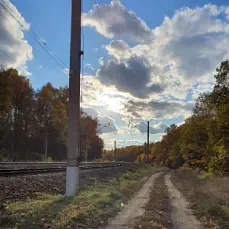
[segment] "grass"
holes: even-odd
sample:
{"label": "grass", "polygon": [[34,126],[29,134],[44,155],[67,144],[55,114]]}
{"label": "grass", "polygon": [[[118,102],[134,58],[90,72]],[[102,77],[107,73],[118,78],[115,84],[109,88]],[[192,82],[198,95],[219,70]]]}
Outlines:
{"label": "grass", "polygon": [[150,166],[142,166],[137,169],[131,169],[121,176],[113,178],[104,183],[98,182],[94,179],[94,185],[88,186],[85,190],[80,192],[77,196],[71,198],[59,195],[52,196],[50,195],[41,195],[35,200],[29,200],[12,203],[5,206],[0,217],[0,227],[6,229],[6,228],[13,229],[13,228],[22,229],[28,228],[33,229],[48,228],[52,229],[67,228],[75,228],[90,229],[98,228],[106,224],[107,220],[114,215],[124,207],[128,200],[142,185],[148,176],[159,170]]}
{"label": "grass", "polygon": [[229,229],[229,177],[222,177],[204,176],[199,174],[194,171],[185,169],[181,169],[173,173],[172,177],[172,181],[177,188],[188,198],[191,204],[191,208],[195,211],[194,212],[204,224],[205,228],[214,228]]}

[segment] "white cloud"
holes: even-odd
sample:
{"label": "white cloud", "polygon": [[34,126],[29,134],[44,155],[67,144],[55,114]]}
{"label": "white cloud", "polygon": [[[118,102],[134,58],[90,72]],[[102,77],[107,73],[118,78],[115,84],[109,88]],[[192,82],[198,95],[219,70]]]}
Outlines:
{"label": "white cloud", "polygon": [[192,113],[192,110],[194,106],[194,102],[183,103],[185,102],[171,101],[158,101],[152,100],[147,102],[143,101],[139,101],[129,100],[127,104],[126,105],[126,112],[130,114],[135,118],[143,118],[148,116],[149,117],[157,119],[162,119],[162,118],[166,119],[178,117],[180,116],[187,117]]}
{"label": "white cloud", "polygon": [[[161,24],[151,30],[147,27],[148,39],[134,36],[133,27],[130,21],[121,20],[117,24],[115,20],[115,15],[120,18],[129,17],[129,13],[125,14],[123,12],[131,12],[124,8],[120,16],[116,11],[116,7],[124,7],[117,0],[108,5],[103,5],[99,6],[102,16],[102,24],[104,24],[104,35],[110,38],[121,39],[124,40],[114,40],[104,47],[109,55],[108,59],[102,58],[99,60],[100,67],[97,72],[96,79],[100,82],[101,88],[110,87],[114,87],[119,91],[127,95],[122,101],[124,101],[124,111],[128,117],[139,120],[147,117],[157,119],[170,119],[181,116],[185,118],[191,115],[194,105],[193,101],[199,93],[211,90],[214,83],[214,76],[215,68],[219,65],[221,61],[229,58],[229,24],[228,18],[229,16],[229,7],[223,6],[218,6],[209,4],[202,7],[191,8],[183,8],[175,11],[173,16],[170,17],[166,16]],[[86,25],[95,27],[98,32],[102,33],[101,27],[95,13],[95,6],[90,13],[84,14],[87,18]],[[130,35],[137,41],[142,43],[132,46],[123,39],[128,39]],[[142,27],[135,26],[136,33]],[[118,32],[114,32],[117,25],[120,29]],[[155,129],[161,129],[158,127],[151,127]],[[124,27],[126,32],[122,32]]]}
{"label": "white cloud", "polygon": [[229,7],[226,7],[225,12],[227,21],[228,19],[229,21]]}
{"label": "white cloud", "polygon": [[[25,28],[29,30],[30,25],[24,19],[17,9],[9,0],[5,0],[5,1],[1,3],[5,6],[0,8],[0,62],[6,67],[13,67],[19,70],[21,74],[27,75],[27,76],[32,74],[27,71],[27,61],[32,60],[33,57],[32,52],[32,47],[28,43],[26,39],[25,41],[24,34]],[[15,18],[17,18],[24,25],[23,29],[19,24],[7,11],[7,10],[13,14]]]}
{"label": "white cloud", "polygon": [[98,120],[98,129],[99,133],[110,133],[115,132],[117,131],[117,127],[116,127],[114,119],[110,117],[107,114],[106,116],[102,115],[96,110],[94,108],[88,107],[83,107],[82,109],[85,113],[93,118]]}
{"label": "white cloud", "polygon": [[197,99],[198,96],[202,93],[209,92],[213,90],[214,84],[208,83],[210,84],[199,84],[194,88],[192,90],[192,97],[194,100]]}
{"label": "white cloud", "polygon": [[152,34],[150,30],[144,21],[137,17],[135,13],[125,8],[119,0],[112,0],[110,4],[94,5],[92,9],[88,12],[82,14],[82,19],[84,26],[90,26],[96,28],[97,32],[98,32],[108,38],[121,37],[133,40],[142,42],[143,41],[149,40]]}
{"label": "white cloud", "polygon": [[69,76],[69,69],[67,68],[61,70],[65,73],[65,74]]}
{"label": "white cloud", "polygon": [[98,117],[99,125],[98,130],[99,128],[99,133],[105,133],[116,132],[117,130],[117,126],[116,128],[115,122],[111,117],[107,116],[100,116]]}
{"label": "white cloud", "polygon": [[[161,122],[158,123],[153,125],[150,125],[149,128],[149,133],[152,134],[157,134],[164,133],[165,131],[168,127],[168,126]],[[147,133],[147,123],[145,122],[140,122],[135,125],[135,126],[139,131],[143,133]]]}
{"label": "white cloud", "polygon": [[145,59],[135,56],[131,56],[128,60],[121,62],[117,60],[109,60],[108,62],[104,62],[100,69],[97,72],[97,76],[101,83],[107,86],[115,86],[118,90],[122,92],[126,92],[136,97],[143,98],[147,98],[150,94],[162,92],[163,90],[162,86],[157,82],[152,82],[151,68],[149,67],[149,63]]}
{"label": "white cloud", "polygon": [[111,43],[105,46],[106,49],[110,55],[118,59],[119,60],[121,59],[125,59],[131,56],[131,50],[129,46],[125,41],[121,40],[114,40],[112,41],[111,42]]}
{"label": "white cloud", "polygon": [[90,63],[86,63],[85,66],[89,69],[94,71],[95,70],[91,64]]}
{"label": "white cloud", "polygon": [[[128,44],[122,40],[113,41],[105,47],[111,58],[107,61],[103,60],[97,75],[103,75],[100,79],[102,83],[115,85],[118,90],[125,91],[135,97],[144,98],[151,94],[147,87],[148,85],[157,83],[161,89],[165,89],[162,94],[162,90],[154,91],[163,98],[167,98],[171,97],[181,99],[185,99],[189,91],[197,83],[205,83],[210,84],[214,83],[213,72],[223,59],[229,58],[229,52],[225,47],[229,47],[229,25],[225,17],[225,7],[219,7],[215,5],[208,4],[203,7],[197,7],[193,9],[187,8],[177,10],[171,18],[166,16],[162,24],[152,30],[153,40],[151,36],[151,42],[140,44],[130,48]],[[130,64],[132,59],[143,61],[145,65]],[[139,83],[139,88],[129,86],[130,78],[133,83]],[[148,77],[143,74],[143,79],[141,83],[142,74],[138,74],[137,70],[143,70],[143,68]],[[145,88],[141,85],[147,85]]]}
{"label": "white cloud", "polygon": [[83,106],[87,105],[91,105],[96,104],[98,103],[99,99],[100,96],[103,91],[103,87],[104,87],[96,78],[90,75],[84,75],[84,76],[81,82],[81,86],[82,104]]}

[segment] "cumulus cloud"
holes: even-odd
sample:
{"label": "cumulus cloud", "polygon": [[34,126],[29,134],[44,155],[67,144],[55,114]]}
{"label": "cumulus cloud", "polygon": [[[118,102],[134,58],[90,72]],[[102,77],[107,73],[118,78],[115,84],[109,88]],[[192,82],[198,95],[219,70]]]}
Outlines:
{"label": "cumulus cloud", "polygon": [[114,122],[114,119],[110,117],[107,115],[102,115],[96,110],[90,107],[83,107],[82,109],[85,113],[93,118],[98,120],[98,125],[99,123],[98,129],[99,133],[107,133],[116,132],[117,130],[117,128]]}
{"label": "cumulus cloud", "polygon": [[185,103],[173,101],[156,101],[152,100],[148,102],[143,101],[139,101],[129,100],[127,104],[126,105],[127,112],[131,114],[132,116],[136,118],[149,116],[149,117],[158,119],[165,118],[172,118],[182,116],[186,117],[191,114],[192,110],[194,106],[194,103],[192,102]]}
{"label": "cumulus cloud", "polygon": [[[197,7],[192,9],[188,8],[184,8],[176,11],[172,17],[165,17],[163,23],[152,30],[153,40],[151,35],[151,42],[147,42],[130,47],[125,41],[121,40],[113,41],[105,47],[111,57],[107,63],[103,60],[101,68],[98,73],[100,74],[106,85],[111,84],[115,85],[119,90],[128,92],[135,97],[146,98],[150,91],[142,86],[147,82],[147,85],[155,84],[155,79],[159,82],[160,88],[167,89],[162,92],[157,86],[155,91],[164,98],[170,96],[180,99],[185,99],[190,89],[197,83],[205,83],[209,84],[214,83],[213,74],[216,68],[223,59],[229,58],[229,51],[225,47],[229,47],[229,25],[226,18],[229,14],[228,7],[222,7],[209,4],[202,7]],[[151,75],[151,78],[147,77],[143,78],[143,82],[138,89],[129,85],[126,87],[122,85],[130,80],[125,81],[125,74],[134,77],[133,83],[141,81],[142,74],[136,75],[137,69],[144,70],[147,76]],[[134,65],[129,64],[134,60],[147,60],[147,64],[143,65]],[[139,89],[140,93],[135,91]],[[138,77],[138,81],[134,79]]]}
{"label": "cumulus cloud", "polygon": [[[161,122],[153,125],[151,125],[149,127],[149,133],[152,134],[157,134],[164,133],[165,131],[168,127],[168,126]],[[145,122],[140,122],[135,125],[135,126],[139,131],[143,133],[147,133],[147,123]]]}
{"label": "cumulus cloud", "polygon": [[115,132],[117,131],[117,128],[115,124],[113,119],[111,117],[107,116],[99,116],[98,119],[99,120],[99,124],[100,124],[98,129],[102,129],[98,132],[102,133],[106,133]]}
{"label": "cumulus cloud", "polygon": [[[32,74],[27,71],[26,63],[33,58],[32,52],[32,48],[24,37],[24,33],[25,29],[24,28],[29,29],[30,26],[25,20],[14,5],[8,0],[1,3],[5,6],[0,8],[0,63],[7,67],[13,67],[18,69],[22,74],[27,75],[27,76]],[[21,21],[24,26],[23,29],[14,18],[8,13],[6,9],[12,13],[14,17]]]}
{"label": "cumulus cloud", "polygon": [[[213,73],[217,65],[224,59],[229,58],[229,53],[227,49],[225,49],[229,44],[229,26],[227,21],[225,20],[222,8],[215,5],[208,4],[203,7],[198,7],[193,9],[187,8],[177,10],[171,18],[165,16],[163,23],[154,29],[153,28],[154,39],[151,44],[137,46],[135,51],[139,53],[139,55],[147,56],[151,63],[157,65],[159,69],[167,75],[173,89],[175,97],[176,95],[176,82],[180,88],[184,85],[187,89],[182,92],[185,93],[197,82],[213,82]],[[166,70],[165,66],[169,66]]]}
{"label": "cumulus cloud", "polygon": [[83,20],[83,25],[86,26],[94,27],[96,30],[98,32],[106,37],[110,38],[119,37],[123,37],[135,41],[142,42],[150,39],[152,34],[150,30],[144,21],[137,17],[135,13],[125,8],[119,0],[112,0],[110,4],[94,5],[92,9],[88,12],[82,15]]}
{"label": "cumulus cloud", "polygon": [[147,98],[152,93],[160,93],[163,89],[159,83],[151,83],[152,80],[151,75],[151,69],[146,60],[140,58],[136,56],[132,56],[131,58],[126,60],[127,61],[120,62],[117,60],[109,60],[108,62],[104,62],[101,67],[97,72],[97,76],[101,83],[108,86],[115,86],[118,90],[122,92],[126,92],[136,97],[143,98]]}
{"label": "cumulus cloud", "polygon": [[90,75],[84,75],[84,76],[81,82],[81,87],[82,103],[84,107],[86,104],[90,104],[90,105],[98,103],[100,94],[103,93],[103,85],[94,77]]}
{"label": "cumulus cloud", "polygon": [[[229,7],[209,4],[202,7],[188,8],[177,9],[171,17],[166,16],[161,24],[151,30],[147,26],[147,31],[150,31],[149,39],[134,39],[142,42],[131,47],[129,43],[123,40],[114,40],[104,47],[109,55],[108,60],[100,59],[100,67],[97,72],[96,79],[103,85],[107,87],[113,86],[120,91],[130,95],[130,99],[125,108],[127,115],[131,115],[134,119],[142,119],[149,117],[158,119],[167,118],[172,118],[180,116],[187,117],[192,113],[192,109],[194,105],[193,101],[196,97],[198,93],[211,90],[214,80],[213,76],[216,68],[222,60],[229,58],[229,50],[225,47],[229,47],[229,21],[227,20],[229,15]],[[103,22],[106,35],[111,38],[119,36],[123,39],[125,38],[122,28],[126,26],[126,33],[131,34],[133,27],[124,20],[124,25],[117,26],[121,29],[118,34],[111,32],[116,24],[114,19],[106,20],[107,14],[104,12]],[[95,8],[90,12],[83,15],[89,20],[85,24],[96,28],[97,32],[102,32],[95,15]],[[116,7],[123,7],[120,1],[111,1],[111,4],[98,6],[100,10],[101,8],[107,9],[109,16],[113,17],[113,13],[118,15],[116,11]]]}
{"label": "cumulus cloud", "polygon": [[125,41],[121,40],[113,40],[109,43],[111,44],[106,45],[105,47],[109,54],[119,60],[121,59],[125,59],[126,58],[131,56],[129,55],[133,54],[131,52],[131,50],[129,46]]}
{"label": "cumulus cloud", "polygon": [[196,87],[191,90],[191,93],[192,99],[195,99],[193,100],[197,99],[198,96],[202,93],[209,92],[213,90],[214,86],[215,85],[210,83],[208,84],[200,84],[196,85]]}

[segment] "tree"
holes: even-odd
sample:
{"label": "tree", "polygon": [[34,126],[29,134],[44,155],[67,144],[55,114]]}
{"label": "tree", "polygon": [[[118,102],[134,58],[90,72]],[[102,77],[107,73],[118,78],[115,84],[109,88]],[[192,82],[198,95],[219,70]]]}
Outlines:
{"label": "tree", "polygon": [[158,163],[162,163],[166,165],[171,165],[181,166],[184,162],[191,167],[204,169],[210,172],[220,174],[229,173],[229,93],[229,61],[227,60],[221,63],[220,67],[216,69],[217,74],[215,75],[216,83],[212,92],[204,93],[200,94],[196,101],[194,111],[192,116],[186,120],[184,124],[179,127],[172,125],[166,131],[166,135],[162,138],[161,142],[157,143],[152,149],[154,158]]}
{"label": "tree", "polygon": [[[17,160],[41,160],[45,155],[51,157],[55,160],[65,160],[67,153],[67,123],[68,101],[68,87],[55,88],[51,83],[48,83],[39,90],[35,92],[27,78],[19,74],[17,70],[13,69],[0,69],[0,159]],[[85,130],[87,130],[87,146],[90,158],[94,159],[101,156],[103,149],[103,142],[97,133],[98,123],[89,116],[82,112],[81,119],[81,141],[82,151],[85,147],[85,138],[86,140]]]}

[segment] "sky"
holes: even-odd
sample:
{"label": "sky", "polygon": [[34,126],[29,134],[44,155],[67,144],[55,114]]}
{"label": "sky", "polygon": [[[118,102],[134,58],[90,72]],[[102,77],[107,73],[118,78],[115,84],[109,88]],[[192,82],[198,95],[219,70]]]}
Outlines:
{"label": "sky", "polygon": [[[150,142],[159,141],[167,127],[173,124],[180,125],[191,115],[196,99],[200,93],[212,90],[214,83],[214,74],[221,61],[229,58],[229,3],[225,0],[214,1],[200,0],[167,0],[163,1],[147,0],[83,0],[82,19],[82,48],[84,52],[83,68],[81,70],[81,88],[82,98],[81,105],[82,109],[94,118],[97,118],[101,127],[109,123],[109,127],[103,127],[101,135],[108,150],[112,148],[116,139],[118,147],[132,145],[142,145],[146,140],[147,121],[150,121]],[[38,89],[48,82],[52,83],[55,87],[68,86],[68,78],[71,18],[71,0],[0,0],[0,62],[6,66],[16,68],[31,81],[33,88]]]}

